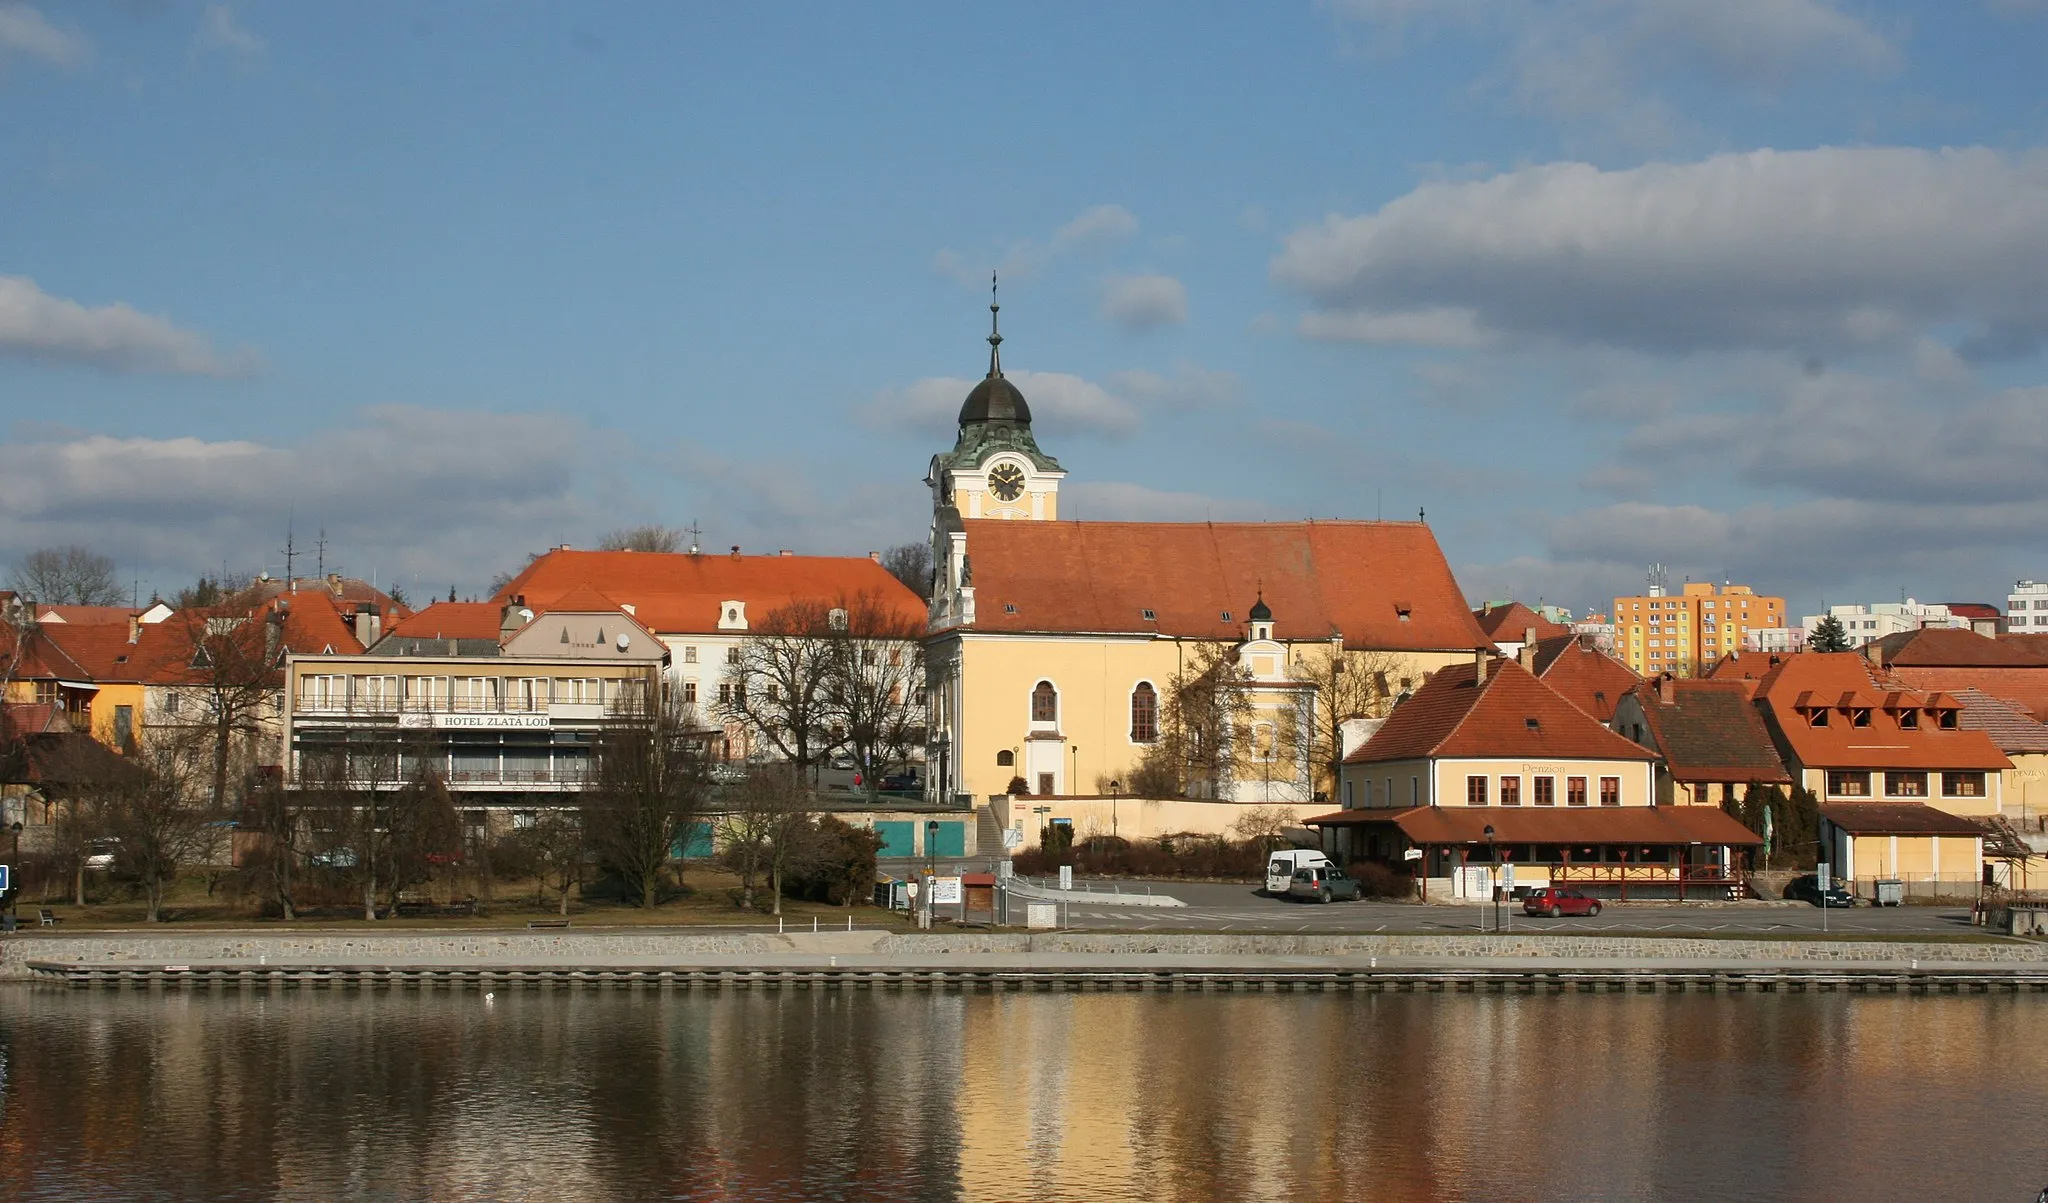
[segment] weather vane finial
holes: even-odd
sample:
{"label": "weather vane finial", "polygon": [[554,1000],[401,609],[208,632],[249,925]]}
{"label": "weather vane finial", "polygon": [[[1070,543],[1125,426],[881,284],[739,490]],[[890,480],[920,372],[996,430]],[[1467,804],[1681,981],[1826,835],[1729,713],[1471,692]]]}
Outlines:
{"label": "weather vane finial", "polygon": [[1002,340],[999,330],[999,312],[1000,306],[997,300],[998,277],[996,271],[991,272],[991,298],[992,332],[988,339],[991,349],[990,365],[988,374],[990,378],[1001,377],[999,346]]}

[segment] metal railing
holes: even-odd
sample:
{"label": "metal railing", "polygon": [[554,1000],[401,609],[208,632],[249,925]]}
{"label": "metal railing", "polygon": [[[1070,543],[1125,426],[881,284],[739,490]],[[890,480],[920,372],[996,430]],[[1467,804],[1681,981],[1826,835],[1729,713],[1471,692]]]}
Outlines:
{"label": "metal railing", "polygon": [[414,699],[360,698],[338,699],[302,695],[294,702],[294,712],[307,715],[356,715],[379,716],[404,714],[459,713],[483,714],[500,713],[549,713],[553,707],[600,707],[607,716],[643,714],[646,710],[644,700],[636,698],[617,698],[603,701],[556,699],[549,701],[495,698]]}

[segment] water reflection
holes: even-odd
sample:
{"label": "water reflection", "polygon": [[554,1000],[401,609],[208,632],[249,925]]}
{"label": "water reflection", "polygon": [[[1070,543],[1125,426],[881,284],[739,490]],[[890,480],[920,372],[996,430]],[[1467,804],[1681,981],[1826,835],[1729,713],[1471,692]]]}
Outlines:
{"label": "water reflection", "polygon": [[2048,1055],[2030,1033],[2048,1014],[2034,998],[1956,997],[931,995],[810,992],[717,995],[232,993],[117,994],[0,990],[0,1196],[30,1199],[189,1197],[876,1199],[1274,1198],[1310,1190],[1319,1198],[2029,1198],[2048,1178],[2048,1136],[2038,1135]]}

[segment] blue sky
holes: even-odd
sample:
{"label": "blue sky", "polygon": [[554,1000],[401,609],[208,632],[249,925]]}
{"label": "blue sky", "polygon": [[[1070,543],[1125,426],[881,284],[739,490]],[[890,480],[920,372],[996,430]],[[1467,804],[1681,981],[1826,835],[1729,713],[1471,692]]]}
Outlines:
{"label": "blue sky", "polygon": [[1469,595],[1594,606],[1662,561],[1675,579],[1731,576],[1795,600],[1998,599],[2010,578],[2048,574],[2048,149],[2048,4],[2011,0],[1894,4],[1784,0],[1374,0],[1288,5],[938,6],[76,4],[0,2],[0,554],[77,541],[113,553],[147,593],[216,569],[280,572],[287,520],[351,574],[467,595],[532,551],[637,522],[700,523],[707,545],[857,554],[924,535],[923,471],[985,359],[987,273],[1002,268],[1006,365],[1033,403],[1041,443],[1068,467],[1067,517],[1278,518],[1428,514]]}

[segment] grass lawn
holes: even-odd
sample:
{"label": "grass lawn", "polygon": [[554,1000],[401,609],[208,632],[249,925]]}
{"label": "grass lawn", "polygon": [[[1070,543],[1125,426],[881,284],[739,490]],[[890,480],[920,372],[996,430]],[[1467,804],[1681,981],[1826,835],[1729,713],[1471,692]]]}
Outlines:
{"label": "grass lawn", "polygon": [[[163,927],[184,930],[215,928],[342,930],[430,929],[435,930],[523,928],[529,921],[559,918],[553,893],[538,902],[534,883],[498,881],[478,915],[453,917],[397,917],[370,922],[363,920],[360,905],[320,905],[289,923],[259,916],[254,898],[236,898],[222,890],[209,897],[203,877],[185,877],[167,894]],[[737,905],[738,878],[716,869],[692,867],[684,874],[683,892],[648,910],[607,899],[584,902],[572,894],[568,917],[576,928],[628,926],[776,926],[760,890],[754,912]],[[100,878],[90,883],[88,907],[24,897],[17,901],[24,931],[36,927],[39,908],[49,907],[65,932],[148,928],[139,891]],[[871,928],[881,924],[910,931],[912,925],[874,906],[841,907],[785,898],[782,908],[784,922],[791,930],[811,928],[814,916],[820,928],[844,928],[850,915],[856,925]]]}

